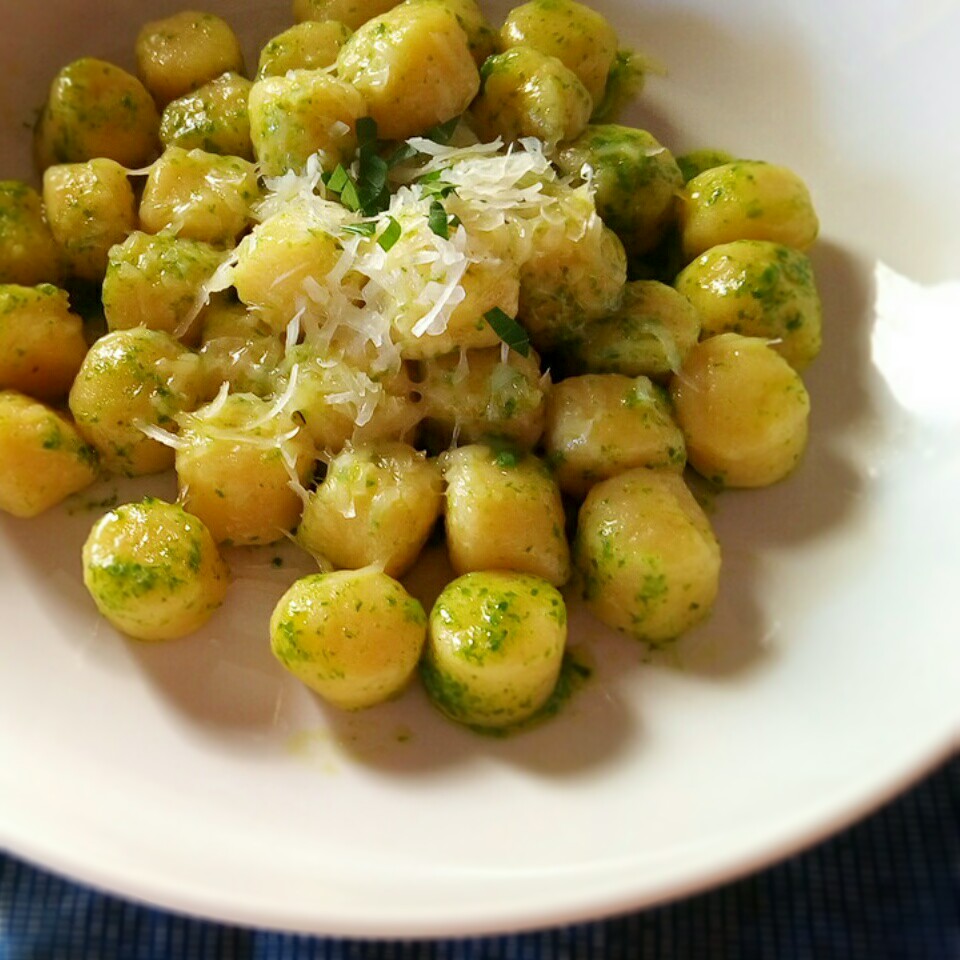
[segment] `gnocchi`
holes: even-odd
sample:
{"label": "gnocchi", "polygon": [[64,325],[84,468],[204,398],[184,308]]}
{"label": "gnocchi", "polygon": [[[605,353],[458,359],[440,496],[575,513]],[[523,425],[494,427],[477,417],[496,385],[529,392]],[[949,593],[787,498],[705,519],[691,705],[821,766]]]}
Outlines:
{"label": "gnocchi", "polygon": [[[89,56],[66,65],[54,80],[34,135],[43,196],[22,181],[0,181],[0,456],[0,510],[25,518],[50,508],[101,476],[174,473],[178,503],[149,499],[116,507],[94,524],[82,552],[83,579],[96,607],[121,632],[146,641],[178,637],[202,628],[227,595],[227,561],[285,540],[314,558],[320,572],[289,582],[264,629],[278,664],[335,708],[362,710],[401,694],[417,674],[434,704],[453,721],[488,732],[521,729],[555,705],[567,644],[566,596],[580,598],[599,621],[646,644],[664,644],[708,618],[720,585],[721,547],[685,479],[694,470],[719,487],[756,487],[778,482],[794,470],[806,447],[811,402],[800,374],[821,349],[822,309],[807,250],[820,224],[807,185],[789,168],[704,149],[675,157],[666,143],[618,118],[657,67],[641,53],[621,47],[612,24],[578,0],[528,0],[491,25],[476,0],[292,0],[294,24],[265,42],[249,78],[234,28],[219,16],[190,10],[144,24],[133,50],[139,77]],[[418,585],[424,550],[444,556],[452,577],[428,610],[396,578]],[[69,416],[47,405],[67,397]]]}

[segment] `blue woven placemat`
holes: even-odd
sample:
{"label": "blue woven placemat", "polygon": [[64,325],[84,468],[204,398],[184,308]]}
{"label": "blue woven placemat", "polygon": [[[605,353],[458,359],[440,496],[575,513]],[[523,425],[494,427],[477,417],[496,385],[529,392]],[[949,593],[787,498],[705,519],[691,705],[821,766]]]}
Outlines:
{"label": "blue woven placemat", "polygon": [[385,960],[755,960],[960,960],[960,757],[877,814],[823,845],[749,878],[681,902],[624,917],[526,935],[445,942],[372,943],[252,931],[188,919],[136,905],[80,887],[9,857],[0,857],[0,960]]}

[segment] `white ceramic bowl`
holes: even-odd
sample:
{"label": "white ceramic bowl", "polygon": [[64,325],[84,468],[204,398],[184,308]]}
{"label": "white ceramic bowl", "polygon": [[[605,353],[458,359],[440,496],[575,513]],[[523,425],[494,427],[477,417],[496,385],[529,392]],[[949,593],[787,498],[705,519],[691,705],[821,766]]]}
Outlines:
{"label": "white ceramic bowl", "polygon": [[[358,716],[334,716],[280,671],[267,650],[263,618],[298,561],[282,569],[242,565],[225,611],[199,636],[159,647],[129,644],[97,620],[79,581],[79,547],[95,514],[59,511],[32,522],[0,520],[0,593],[4,614],[0,701],[0,838],[15,852],[87,882],[179,910],[269,927],[352,935],[443,935],[530,928],[641,907],[739,875],[813,842],[871,810],[956,747],[960,717],[960,620],[955,593],[960,572],[960,230],[960,111],[960,8],[952,4],[692,0],[604,0],[602,7],[627,39],[666,65],[669,76],[651,81],[633,118],[678,151],[706,145],[790,165],[809,181],[824,229],[813,256],[826,309],[825,352],[807,375],[814,406],[810,450],[798,473],[774,489],[721,495],[713,517],[726,554],[720,600],[714,617],[667,655],[654,657],[574,616],[573,641],[593,642],[597,676],[553,723],[504,742],[477,737],[443,722],[415,688],[399,702]],[[0,47],[1,176],[29,174],[28,125],[54,71],[71,58],[91,53],[129,65],[142,3],[51,0],[5,7]],[[285,3],[210,2],[244,32],[249,52],[289,15]],[[150,17],[179,7],[165,0],[150,4]]]}

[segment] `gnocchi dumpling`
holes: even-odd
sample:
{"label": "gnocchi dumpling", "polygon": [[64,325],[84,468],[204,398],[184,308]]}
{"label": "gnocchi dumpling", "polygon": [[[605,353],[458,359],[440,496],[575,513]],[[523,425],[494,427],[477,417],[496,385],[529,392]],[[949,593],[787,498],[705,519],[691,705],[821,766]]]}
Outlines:
{"label": "gnocchi dumpling", "polygon": [[58,283],[62,275],[61,253],[46,221],[41,198],[37,191],[25,183],[15,180],[0,181],[0,282],[30,286],[42,283]]}
{"label": "gnocchi dumpling", "polygon": [[266,76],[254,83],[251,89],[248,104],[251,140],[262,173],[267,176],[279,176],[290,170],[302,173],[310,156],[319,152],[323,168],[329,172],[339,164],[348,164],[356,149],[356,123],[367,111],[363,96],[349,83],[320,69],[297,69],[280,76]]}
{"label": "gnocchi dumpling", "polygon": [[136,230],[122,243],[111,248],[102,289],[102,301],[108,328],[113,331],[141,326],[189,339],[197,327],[196,321],[204,299],[204,284],[208,282],[224,258],[224,252],[204,242],[166,234],[152,235]]}
{"label": "gnocchi dumpling", "polygon": [[819,231],[819,223],[808,188],[798,175],[786,167],[762,162],[741,160],[710,167],[692,178],[686,186],[680,207],[681,238],[684,253],[689,260],[717,245],[743,239],[771,241],[801,250],[807,249],[815,240]]}
{"label": "gnocchi dumpling", "polygon": [[703,620],[710,612],[717,593],[721,559],[720,548],[706,516],[678,473],[638,468],[607,479],[592,488],[580,510],[573,556],[588,607],[602,622],[633,637],[654,644],[670,640]]}
{"label": "gnocchi dumpling", "polygon": [[594,483],[634,467],[663,468],[680,472],[684,469],[686,455],[683,435],[672,417],[667,392],[644,377],[631,378],[616,374],[595,374],[567,378],[554,385],[548,398],[544,444],[562,491],[582,498]]}
{"label": "gnocchi dumpling", "polygon": [[180,500],[185,508],[203,520],[216,542],[238,545],[268,544],[281,539],[296,527],[303,509],[299,491],[314,466],[313,446],[287,413],[277,410],[272,402],[251,394],[226,394],[193,411],[178,416],[179,431],[175,443],[175,462]]}
{"label": "gnocchi dumpling", "polygon": [[570,576],[570,557],[565,531],[565,516],[559,488],[543,461],[533,455],[520,453],[507,446],[493,447],[476,443],[449,451],[443,458],[446,489],[445,529],[451,565],[458,574],[487,570],[508,570],[540,576],[559,588]]}
{"label": "gnocchi dumpling", "polygon": [[353,85],[365,102],[369,115],[376,121],[380,136],[387,139],[406,139],[453,118],[464,112],[478,92],[480,80],[467,37],[454,12],[445,5],[419,3],[400,5],[360,26],[339,52],[336,71],[341,80]]}
{"label": "gnocchi dumpling", "polygon": [[4,463],[0,476],[0,510],[18,517],[36,516],[92,483],[98,476],[98,459],[96,450],[84,441],[72,424],[51,408],[17,391],[1,390],[0,395],[0,462]]}
{"label": "gnocchi dumpling", "polygon": [[339,21],[352,30],[356,30],[368,20],[384,13],[396,6],[401,0],[293,0],[293,15],[298,22],[311,21]]}
{"label": "gnocchi dumpling", "polygon": [[273,37],[261,50],[256,78],[258,80],[271,76],[282,76],[292,70],[313,70],[327,68],[335,63],[340,49],[352,33],[346,25],[334,20],[319,21],[306,20]]}
{"label": "gnocchi dumpling", "polygon": [[14,389],[40,399],[51,400],[61,399],[67,394],[87,352],[81,317],[70,311],[67,292],[44,283],[35,288],[3,283],[0,287],[0,389]]}
{"label": "gnocchi dumpling", "polygon": [[588,323],[614,313],[621,304],[627,276],[627,259],[623,245],[614,232],[605,225],[597,214],[590,193],[558,185],[556,211],[531,231],[529,255],[523,259],[518,317],[528,331],[535,346],[542,351],[566,347],[580,340]]}
{"label": "gnocchi dumpling", "polygon": [[324,481],[307,497],[296,539],[309,552],[330,562],[334,567],[356,569],[375,564],[390,576],[400,577],[412,567],[435,525],[442,506],[442,481],[438,465],[410,445],[396,442],[381,442],[346,448],[329,463]]}
{"label": "gnocchi dumpling", "polygon": [[93,344],[83,361],[70,391],[69,406],[79,431],[99,452],[105,470],[129,476],[158,473],[173,467],[174,455],[170,448],[145,433],[144,428],[170,429],[177,414],[198,404],[203,392],[202,378],[197,356],[169,335],[143,327],[108,333]]}
{"label": "gnocchi dumpling", "polygon": [[798,373],[762,339],[724,333],[701,342],[689,354],[680,373],[670,383],[676,417],[685,437],[691,466],[719,486],[742,487],[766,486],[783,478],[796,466],[807,443],[810,398]]}
{"label": "gnocchi dumpling", "polygon": [[678,194],[683,184],[682,175],[671,153],[648,132],[615,124],[590,125],[573,143],[563,145],[556,158],[560,171],[576,177],[586,168],[590,169],[597,210],[606,225],[615,232],[630,256],[638,256],[649,252],[659,243],[674,217]]}
{"label": "gnocchi dumpling", "polygon": [[503,729],[531,718],[548,700],[556,685],[561,668],[567,634],[566,608],[561,593],[544,579],[526,574],[499,571],[467,573],[447,585],[438,597],[430,615],[427,641],[421,671],[427,692],[438,708],[453,720],[478,728]]}
{"label": "gnocchi dumpling", "polygon": [[252,220],[252,206],[259,197],[256,169],[252,163],[238,157],[223,156],[195,149],[189,151],[171,145],[152,166],[144,187],[139,211],[141,226],[146,232],[155,234],[168,231],[178,236],[221,246],[233,245]]}
{"label": "gnocchi dumpling", "polygon": [[54,79],[35,131],[35,154],[38,167],[42,170],[54,164],[81,162],[96,158],[109,158],[126,167],[139,168],[150,162],[157,155],[159,118],[154,100],[138,79],[116,65],[94,58],[83,58],[66,65]]}
{"label": "gnocchi dumpling", "polygon": [[739,240],[711,248],[682,270],[675,280],[675,288],[692,303],[701,320],[701,340],[727,332],[768,339],[775,350],[797,369],[802,370],[819,354],[822,337],[822,307],[809,257],[789,247],[767,241]]}
{"label": "gnocchi dumpling", "polygon": [[95,524],[82,550],[83,580],[101,614],[123,633],[140,640],[157,641],[182,637],[202,627],[222,603],[230,580],[228,570],[204,524],[178,505],[147,497],[142,502],[122,505],[108,512]]}
{"label": "gnocchi dumpling", "polygon": [[474,127],[482,140],[491,141],[498,137],[509,143],[525,137],[537,137],[551,150],[561,141],[571,140],[578,136],[587,125],[592,109],[590,95],[577,76],[558,59],[529,47],[517,46],[489,58],[481,68],[482,86],[481,93],[472,104],[470,113]]}
{"label": "gnocchi dumpling", "polygon": [[618,42],[615,30],[602,14],[574,0],[531,0],[511,10],[501,30],[501,41],[506,48],[522,45],[532,47],[559,59],[579,77],[595,105],[601,103],[609,74],[618,50]]}
{"label": "gnocchi dumpling", "polygon": [[421,605],[396,581],[378,569],[367,569],[317,574],[298,579],[279,601],[272,614],[270,624],[271,649],[275,657],[290,672],[329,703],[346,711],[366,708],[394,697],[404,689],[415,671],[424,644],[427,618]]}
{"label": "gnocchi dumpling", "polygon": [[499,347],[441,356],[425,367],[423,379],[415,386],[421,397],[422,413],[442,446],[455,436],[465,443],[479,442],[493,438],[509,440],[524,448],[532,448],[542,435],[549,379],[540,372],[539,358],[532,350],[524,357],[512,350],[505,358]]}
{"label": "gnocchi dumpling", "polygon": [[227,72],[243,73],[244,67],[242,51],[235,33],[226,21],[211,13],[184,10],[168,17],[146,23],[139,32],[135,46],[139,75],[161,107]]}
{"label": "gnocchi dumpling", "polygon": [[126,169],[115,161],[101,158],[75,164],[59,164],[46,168],[43,177],[43,195],[44,207],[51,230],[62,251],[67,271],[72,276],[101,283],[106,271],[110,247],[122,242],[138,226],[134,194]]}
{"label": "gnocchi dumpling", "polygon": [[585,336],[573,346],[575,365],[587,373],[615,373],[633,377],[646,376],[656,380],[663,380],[679,369],[690,349],[698,342],[701,326],[699,315],[687,298],[673,288],[655,280],[638,280],[626,283],[620,308],[611,315],[591,323]]}
{"label": "gnocchi dumpling", "polygon": [[207,152],[238,157],[249,160],[253,159],[248,108],[251,81],[237,73],[229,71],[190,92],[172,101],[164,108],[160,122],[160,138],[165,147],[176,146],[188,150],[199,149]]}

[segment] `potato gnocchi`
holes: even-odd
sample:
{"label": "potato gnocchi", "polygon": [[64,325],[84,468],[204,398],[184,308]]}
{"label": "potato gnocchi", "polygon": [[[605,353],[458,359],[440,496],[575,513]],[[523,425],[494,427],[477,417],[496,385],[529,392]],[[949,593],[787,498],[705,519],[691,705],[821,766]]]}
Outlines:
{"label": "potato gnocchi", "polygon": [[[318,573],[293,581],[262,628],[279,663],[336,709],[364,709],[400,694],[418,672],[430,700],[453,721],[484,730],[512,729],[546,715],[567,657],[567,601],[580,598],[602,623],[646,644],[665,644],[708,618],[719,587],[721,547],[686,481],[693,470],[718,487],[759,487],[793,472],[806,446],[810,401],[800,374],[821,349],[822,310],[807,251],[820,230],[810,193],[798,174],[783,166],[701,148],[677,156],[649,131],[627,125],[620,111],[643,88],[647,59],[622,45],[612,24],[578,0],[529,0],[492,25],[476,0],[293,0],[293,24],[261,45],[249,74],[232,25],[209,12],[185,11],[144,25],[133,51],[138,76],[90,56],[66,65],[53,80],[33,141],[43,194],[21,181],[0,181],[0,509],[20,518],[49,509],[105,474],[133,476],[174,470],[180,494],[175,504],[149,499],[113,508],[95,524],[82,551],[84,581],[98,610],[120,631],[142,640],[168,640],[200,629],[225,599],[230,574],[224,554],[290,539],[316,559]],[[429,611],[401,584],[429,542],[442,539],[454,574]]]}

